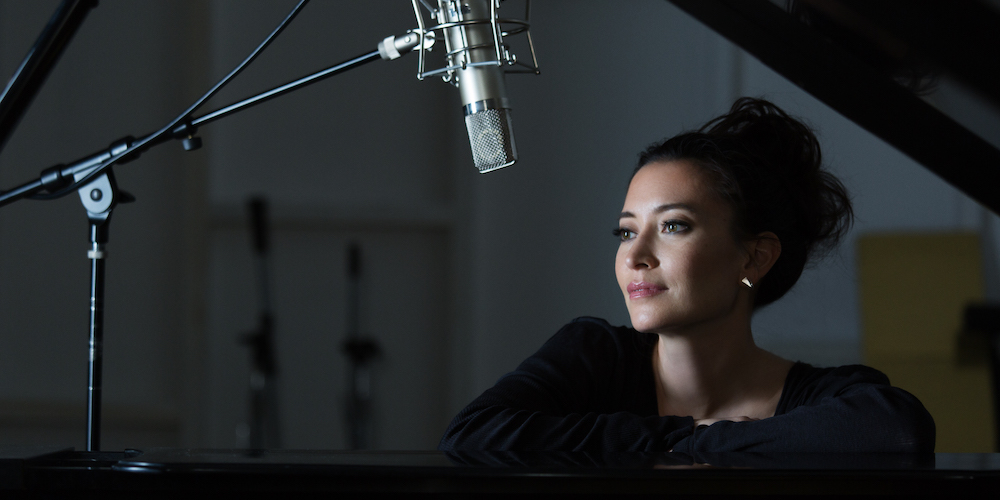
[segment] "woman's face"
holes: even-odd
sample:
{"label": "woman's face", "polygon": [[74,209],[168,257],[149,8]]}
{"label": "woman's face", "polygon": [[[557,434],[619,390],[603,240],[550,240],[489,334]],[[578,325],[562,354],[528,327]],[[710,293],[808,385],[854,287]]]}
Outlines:
{"label": "woman's face", "polygon": [[702,172],[691,163],[682,160],[650,163],[639,170],[630,183],[619,224],[621,242],[616,259],[616,275],[635,329],[645,332],[682,332],[689,328],[705,325],[731,318],[736,312],[742,285],[740,281],[745,275],[744,267],[750,258],[733,236],[731,208],[714,190]]}

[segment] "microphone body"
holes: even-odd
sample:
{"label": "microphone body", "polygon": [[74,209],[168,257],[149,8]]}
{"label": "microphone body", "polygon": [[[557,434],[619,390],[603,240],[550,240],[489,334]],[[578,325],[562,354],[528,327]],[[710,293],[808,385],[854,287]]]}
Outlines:
{"label": "microphone body", "polygon": [[512,129],[511,109],[504,82],[504,73],[497,55],[498,49],[492,25],[495,13],[490,4],[493,0],[439,0],[439,20],[443,23],[463,23],[444,30],[449,66],[458,67],[453,74],[453,83],[457,85],[461,95],[467,130],[476,167],[483,173],[511,165],[518,159]]}

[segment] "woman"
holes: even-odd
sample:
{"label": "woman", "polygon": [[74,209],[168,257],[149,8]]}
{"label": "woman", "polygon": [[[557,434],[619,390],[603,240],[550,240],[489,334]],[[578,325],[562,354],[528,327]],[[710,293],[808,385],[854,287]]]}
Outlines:
{"label": "woman", "polygon": [[752,312],[780,298],[794,285],[808,261],[834,246],[853,220],[850,202],[842,183],[821,168],[820,146],[810,129],[767,101],[744,98],[736,102],[729,113],[710,122],[698,131],[674,137],[643,152],[628,189],[616,234],[620,240],[615,270],[634,328],[614,327],[596,318],[579,318],[562,329],[535,354],[474,401],[454,419],[438,447],[444,450],[546,450],[719,452],[726,451],[781,452],[869,451],[933,452],[935,423],[915,397],[890,385],[883,373],[860,365],[824,369],[785,360],[754,345],[751,329]]}

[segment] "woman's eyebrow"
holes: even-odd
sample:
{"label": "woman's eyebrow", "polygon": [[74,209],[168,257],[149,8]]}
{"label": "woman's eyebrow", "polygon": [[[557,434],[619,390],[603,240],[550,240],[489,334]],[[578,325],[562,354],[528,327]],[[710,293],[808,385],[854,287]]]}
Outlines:
{"label": "woman's eyebrow", "polygon": [[[664,204],[657,207],[652,212],[656,214],[675,209],[685,209],[692,212],[698,212],[695,208],[689,204],[685,203],[672,203],[670,204]],[[620,215],[620,219],[625,218],[634,218],[635,214],[628,211],[623,211]]]}

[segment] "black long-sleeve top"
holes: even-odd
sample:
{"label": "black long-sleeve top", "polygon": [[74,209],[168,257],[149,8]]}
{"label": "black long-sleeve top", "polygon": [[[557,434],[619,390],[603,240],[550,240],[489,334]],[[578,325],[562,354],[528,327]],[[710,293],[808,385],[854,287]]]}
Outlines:
{"label": "black long-sleeve top", "polygon": [[748,422],[721,421],[695,430],[692,416],[659,416],[651,359],[657,335],[640,333],[628,327],[613,327],[603,320],[584,317],[569,323],[512,372],[503,377],[456,416],[438,446],[443,450],[673,451],[691,454],[698,452],[933,452],[936,431],[932,417],[919,401],[904,390],[890,386],[887,376],[874,369],[859,365],[820,369],[801,362],[790,368],[774,417]]}

